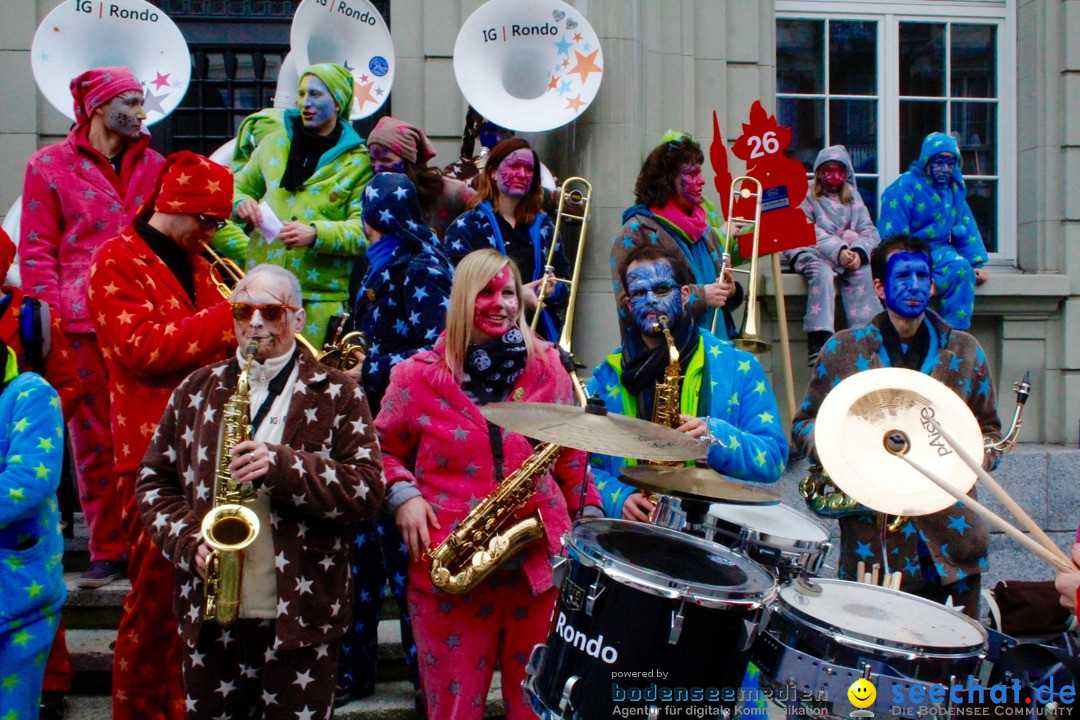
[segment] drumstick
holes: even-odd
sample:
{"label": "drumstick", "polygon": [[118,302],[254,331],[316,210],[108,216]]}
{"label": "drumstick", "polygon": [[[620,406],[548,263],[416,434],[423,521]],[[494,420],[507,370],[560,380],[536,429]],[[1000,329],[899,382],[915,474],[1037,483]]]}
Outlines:
{"label": "drumstick", "polygon": [[901,583],[902,577],[902,571],[898,571],[893,574],[892,581],[890,587],[895,590],[899,591]]}
{"label": "drumstick", "polygon": [[957,454],[972,470],[976,472],[978,477],[1009,510],[1032,534],[1039,543],[1062,559],[1068,561],[1067,557],[1045,533],[1042,529],[981,465],[945,430],[940,423],[935,422],[936,428]]}
{"label": "drumstick", "polygon": [[860,559],[857,564],[856,578],[857,582],[863,582],[863,578],[866,573],[865,568],[865,562]]}
{"label": "drumstick", "polygon": [[1066,561],[1026,535],[1002,518],[972,498],[955,488],[906,454],[898,454],[897,457],[907,463],[956,499],[983,517],[1029,550],[1036,554],[1062,572],[1075,572],[1076,569],[1071,562]]}
{"label": "drumstick", "polygon": [[872,585],[878,585],[879,583],[880,563],[874,563],[872,567],[871,575]]}

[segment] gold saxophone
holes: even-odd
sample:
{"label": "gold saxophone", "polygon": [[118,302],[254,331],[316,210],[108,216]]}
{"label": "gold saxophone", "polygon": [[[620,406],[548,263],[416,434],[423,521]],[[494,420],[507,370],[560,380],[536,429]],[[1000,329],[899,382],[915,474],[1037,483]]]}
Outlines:
{"label": "gold saxophone", "polygon": [[[799,483],[799,490],[810,510],[819,516],[836,518],[867,511],[864,507],[837,487],[819,463],[808,466],[808,475]],[[989,437],[984,437],[984,450],[986,454],[998,457],[1010,451],[1016,444],[1022,424],[1022,414],[1024,406],[1031,392],[1030,373],[1026,372],[1024,377],[1013,385],[1016,396],[1016,406],[1008,432],[997,441]],[[889,530],[894,532],[900,530],[908,519],[903,516],[897,516],[888,526]]]}
{"label": "gold saxophone", "polygon": [[[675,344],[668,326],[668,317],[661,315],[654,324],[654,328],[662,331],[669,352],[669,364],[665,370],[663,380],[655,386],[652,422],[672,428],[677,428],[683,424],[681,417],[681,384],[683,378],[680,365],[680,354]],[[678,462],[652,463],[679,466],[684,464]]]}
{"label": "gold saxophone", "polygon": [[236,483],[228,467],[233,458],[232,451],[236,445],[248,439],[250,420],[249,410],[250,406],[248,375],[257,347],[257,341],[249,340],[244,351],[245,363],[239,376],[236,389],[222,410],[222,429],[218,447],[214,489],[214,507],[204,518],[201,528],[204,539],[211,549],[206,565],[205,604],[203,616],[205,620],[213,620],[223,627],[231,625],[238,617],[241,598],[243,550],[253,542],[259,533],[260,525],[257,515],[243,504],[255,499],[256,494],[251,484]]}
{"label": "gold saxophone", "polygon": [[549,443],[541,443],[526,461],[465,517],[461,524],[429,553],[431,561],[430,576],[435,586],[449,593],[458,594],[469,592],[490,574],[498,565],[514,555],[530,543],[543,537],[544,526],[538,509],[525,519],[517,519],[514,514],[536,490],[538,481],[557,460],[562,447]]}

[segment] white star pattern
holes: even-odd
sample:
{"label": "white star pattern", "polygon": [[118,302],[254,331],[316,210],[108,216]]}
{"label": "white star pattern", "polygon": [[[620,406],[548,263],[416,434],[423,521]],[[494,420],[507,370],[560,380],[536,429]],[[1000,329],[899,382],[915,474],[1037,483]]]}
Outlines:
{"label": "white star pattern", "polygon": [[367,425],[364,421],[362,417],[358,417],[356,420],[351,423],[352,424],[354,433],[361,435],[365,432]]}
{"label": "white star pattern", "polygon": [[306,689],[307,684],[309,684],[314,681],[313,679],[308,671],[304,671],[303,673],[297,673],[296,678],[294,684],[301,686],[302,689]]}
{"label": "white star pattern", "polygon": [[313,581],[302,578],[296,578],[296,589],[301,596],[305,594],[314,594],[311,588]]}
{"label": "white star pattern", "polygon": [[289,561],[285,559],[284,553],[283,551],[278,553],[275,557],[275,566],[276,570],[280,571],[284,570],[285,566],[289,564]]}
{"label": "white star pattern", "polygon": [[336,398],[339,396],[342,385],[332,383],[328,385],[327,390],[328,395],[332,398]]}
{"label": "white star pattern", "polygon": [[279,599],[276,610],[278,617],[284,616],[288,614],[288,607],[290,603],[284,600]]}
{"label": "white star pattern", "polygon": [[235,688],[234,684],[230,682],[221,681],[218,690],[216,691],[224,696],[228,696]]}
{"label": "white star pattern", "polygon": [[304,411],[308,423],[315,423],[317,419],[317,408],[309,408],[304,410]]}
{"label": "white star pattern", "polygon": [[198,409],[201,405],[203,397],[201,392],[197,392],[189,398],[189,408],[193,408]]}

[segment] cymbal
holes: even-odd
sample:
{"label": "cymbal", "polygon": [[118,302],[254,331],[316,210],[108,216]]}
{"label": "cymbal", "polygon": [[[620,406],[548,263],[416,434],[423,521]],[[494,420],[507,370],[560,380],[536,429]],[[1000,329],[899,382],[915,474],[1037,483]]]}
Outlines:
{"label": "cymbal", "polygon": [[670,428],[639,419],[607,412],[603,407],[585,409],[580,407],[545,403],[500,402],[487,404],[481,410],[483,416],[496,425],[538,440],[593,453],[655,461],[690,461],[705,457],[708,448],[696,439]]}
{"label": "cymbal", "polygon": [[685,498],[741,505],[773,505],[780,503],[780,495],[757,485],[727,479],[709,468],[695,467],[672,467],[644,465],[624,466],[620,471],[622,480],[641,490]]}
{"label": "cymbal", "polygon": [[975,459],[983,456],[982,432],[974,416],[963,400],[945,385],[922,373],[900,368],[880,368],[860,372],[844,380],[828,393],[817,415],[815,430],[815,443],[818,456],[825,470],[839,488],[863,505],[883,513],[907,516],[924,515],[942,510],[954,504],[955,499],[897,456],[903,452],[965,494],[974,485],[976,475],[934,428],[933,421],[938,421]]}

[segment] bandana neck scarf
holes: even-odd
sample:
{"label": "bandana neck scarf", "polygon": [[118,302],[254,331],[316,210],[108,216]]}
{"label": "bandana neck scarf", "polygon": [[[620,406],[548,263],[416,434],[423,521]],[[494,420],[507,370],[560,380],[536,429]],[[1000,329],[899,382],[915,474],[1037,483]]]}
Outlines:
{"label": "bandana neck scarf", "polygon": [[680,210],[672,201],[661,207],[649,207],[654,214],[666,220],[686,234],[691,243],[698,241],[706,232],[707,224],[707,219],[705,210],[701,205],[697,205],[689,216]]}
{"label": "bandana neck scarf", "polygon": [[513,327],[503,335],[481,344],[470,343],[466,353],[466,387],[473,392],[482,404],[504,400],[510,389],[524,372],[527,360],[527,349],[522,335],[518,327]]}
{"label": "bandana neck scarf", "polygon": [[340,120],[328,136],[321,136],[310,132],[304,127],[302,118],[298,117],[294,119],[293,132],[285,169],[280,183],[280,187],[290,192],[298,192],[318,168],[319,158],[337,145],[343,130]]}
{"label": "bandana neck scarf", "polygon": [[[652,350],[645,346],[640,331],[629,332],[622,353],[622,384],[629,392],[638,397],[639,418],[651,418],[653,390],[657,382],[661,381],[670,361],[668,349],[665,341]],[[679,351],[681,372],[685,374],[700,335],[690,313],[683,312],[671,330],[675,344]]]}

